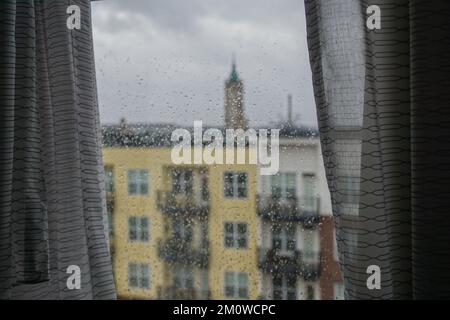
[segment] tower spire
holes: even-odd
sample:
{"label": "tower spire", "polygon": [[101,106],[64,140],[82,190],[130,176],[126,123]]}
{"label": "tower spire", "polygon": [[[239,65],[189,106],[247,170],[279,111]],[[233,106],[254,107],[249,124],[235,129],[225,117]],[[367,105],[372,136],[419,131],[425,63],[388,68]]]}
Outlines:
{"label": "tower spire", "polygon": [[237,72],[237,68],[236,61],[235,53],[232,53],[232,67],[229,79],[231,81],[239,81],[239,77]]}
{"label": "tower spire", "polygon": [[234,52],[232,58],[231,72],[228,79],[225,82],[225,127],[229,129],[247,129],[247,121],[245,116],[244,105],[244,88],[243,83],[239,77],[237,71],[236,60]]}

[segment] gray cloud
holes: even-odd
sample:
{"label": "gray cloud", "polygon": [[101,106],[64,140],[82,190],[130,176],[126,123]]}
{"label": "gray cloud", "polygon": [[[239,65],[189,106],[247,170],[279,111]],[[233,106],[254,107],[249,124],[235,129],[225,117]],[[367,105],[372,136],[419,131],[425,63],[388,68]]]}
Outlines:
{"label": "gray cloud", "polygon": [[286,97],[289,92],[294,95],[294,113],[301,115],[301,124],[316,125],[315,112],[307,48],[303,0],[230,0],[226,1],[206,0],[146,0],[117,1],[110,0],[93,3],[94,41],[102,122],[112,123],[124,117],[133,122],[170,122],[185,125],[192,125],[194,119],[202,120],[207,124],[218,125],[223,123],[223,84],[229,72],[232,51],[236,53],[239,73],[244,82],[246,90],[245,102],[247,115],[252,125],[266,125],[286,114]]}

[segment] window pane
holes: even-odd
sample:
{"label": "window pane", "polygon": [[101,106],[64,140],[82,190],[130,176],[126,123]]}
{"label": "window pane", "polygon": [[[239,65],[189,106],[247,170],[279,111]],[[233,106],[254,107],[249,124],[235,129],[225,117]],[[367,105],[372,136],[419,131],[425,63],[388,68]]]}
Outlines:
{"label": "window pane", "polygon": [[294,173],[286,173],[286,198],[294,198],[296,195],[296,174]]}
{"label": "window pane", "polygon": [[144,195],[148,194],[148,184],[146,183],[142,183],[140,189],[140,194]]}
{"label": "window pane", "polygon": [[224,176],[224,187],[225,197],[232,197],[234,196],[233,183],[233,174],[231,173],[225,173]]}
{"label": "window pane", "polygon": [[238,176],[238,197],[243,198],[247,197],[247,174],[245,173],[240,173]]}
{"label": "window pane", "polygon": [[247,225],[245,224],[239,223],[238,226],[238,233],[241,235],[246,235],[247,229]]}
{"label": "window pane", "polygon": [[129,236],[129,240],[137,240],[137,218],[135,217],[129,217],[128,222]]}
{"label": "window pane", "polygon": [[149,225],[148,218],[144,217],[139,220],[141,220],[140,233],[140,237],[142,241],[148,241],[149,239]]}
{"label": "window pane", "polygon": [[184,180],[185,186],[185,194],[188,195],[192,194],[193,188],[193,177],[192,172],[191,170],[187,170],[186,172],[185,170],[185,182]]}
{"label": "window pane", "polygon": [[277,289],[274,289],[273,292],[273,299],[276,300],[282,300],[283,298],[282,291]]}
{"label": "window pane", "polygon": [[134,195],[137,194],[137,184],[133,182],[129,182],[128,187],[128,192],[130,195]]}
{"label": "window pane", "polygon": [[281,179],[280,174],[276,174],[276,175],[271,176],[271,191],[272,197],[276,198],[280,198],[281,196]]}
{"label": "window pane", "polygon": [[137,265],[133,263],[130,263],[129,266],[128,274],[129,280],[129,286],[132,287],[138,287]]}
{"label": "window pane", "polygon": [[314,291],[315,291],[313,286],[309,285],[307,287],[307,294],[306,299],[309,300],[314,300]]}

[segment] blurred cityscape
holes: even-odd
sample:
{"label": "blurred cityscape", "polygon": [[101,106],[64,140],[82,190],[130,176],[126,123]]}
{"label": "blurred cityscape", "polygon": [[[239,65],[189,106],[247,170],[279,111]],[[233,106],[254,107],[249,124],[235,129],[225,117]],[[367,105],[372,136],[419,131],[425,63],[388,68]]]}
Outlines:
{"label": "blurred cityscape", "polygon": [[[257,164],[191,165],[174,165],[171,159],[171,133],[179,127],[166,124],[128,124],[124,119],[119,125],[103,125],[103,149],[106,183],[110,244],[118,299],[344,299],[344,290],[338,264],[330,197],[326,182],[318,133],[314,130],[296,125],[292,114],[292,99],[288,96],[287,119],[278,124],[280,131],[280,169],[278,174],[271,176],[261,175]],[[233,128],[247,129],[244,101],[244,87],[233,61],[231,72],[225,84],[225,122],[222,130]]]}

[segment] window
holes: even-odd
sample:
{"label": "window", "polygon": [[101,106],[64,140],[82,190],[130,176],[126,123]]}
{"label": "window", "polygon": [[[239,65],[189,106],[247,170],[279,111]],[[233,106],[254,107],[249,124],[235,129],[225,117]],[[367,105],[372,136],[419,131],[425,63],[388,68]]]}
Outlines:
{"label": "window", "polygon": [[307,284],[306,287],[306,300],[314,300],[315,298],[315,290],[314,285],[310,284]]}
{"label": "window", "polygon": [[172,173],[172,192],[175,194],[183,194],[188,195],[192,194],[193,186],[193,174],[192,170],[173,170]]}
{"label": "window", "polygon": [[128,170],[128,194],[131,195],[147,195],[149,190],[148,174],[148,170],[138,169],[134,169],[132,170]]}
{"label": "window", "polygon": [[128,268],[128,279],[129,287],[134,288],[139,288],[146,289],[150,288],[150,269],[148,264],[142,263],[129,263]]}
{"label": "window", "polygon": [[296,291],[297,289],[296,283],[297,279],[294,275],[281,276],[283,275],[277,275],[273,277],[273,300],[297,300],[297,295]]}
{"label": "window", "polygon": [[128,218],[129,241],[142,241],[147,242],[149,239],[149,221],[147,217],[139,217],[133,216]]}
{"label": "window", "polygon": [[113,178],[113,169],[110,167],[105,167],[104,172],[105,170],[105,188],[106,192],[112,192],[114,191]]}
{"label": "window", "polygon": [[240,272],[225,272],[225,296],[229,298],[233,298],[248,299],[248,274]]}
{"label": "window", "polygon": [[230,198],[246,198],[248,193],[247,186],[247,173],[241,172],[225,172],[224,175],[224,189],[225,197]]}
{"label": "window", "polygon": [[175,289],[190,289],[194,288],[194,277],[192,268],[187,267],[183,266],[176,266],[175,268],[174,266],[173,279],[173,285]]}
{"label": "window", "polygon": [[295,226],[291,225],[279,226],[281,225],[274,225],[272,231],[272,247],[277,250],[286,252],[289,251],[294,251],[296,248],[296,237]]}
{"label": "window", "polygon": [[309,231],[305,232],[303,239],[303,258],[306,260],[313,260],[317,259],[317,253],[315,247],[316,243],[318,243],[317,235],[318,236],[317,230],[313,230],[315,231]]}
{"label": "window", "polygon": [[317,200],[315,196],[315,175],[313,174],[304,174],[303,177],[303,189],[304,203],[304,207],[305,211],[309,211],[309,212],[313,211],[317,209]]}
{"label": "window", "polygon": [[173,224],[173,229],[174,237],[181,240],[190,242],[191,241],[193,236],[192,232],[192,228],[189,224],[187,220],[183,219],[174,219]]}
{"label": "window", "polygon": [[[315,271],[316,262],[303,262],[303,234],[318,228],[320,221],[303,217],[304,194],[318,197],[326,215],[332,212],[323,165],[313,92],[303,94],[302,90],[311,86],[301,86],[285,62],[274,59],[285,44],[290,50],[302,43],[296,52],[306,52],[306,41],[291,42],[293,33],[286,37],[286,28],[281,28],[268,38],[244,34],[236,27],[235,14],[226,15],[236,9],[227,2],[216,4],[201,4],[202,14],[190,17],[183,4],[173,6],[165,0],[153,0],[151,8],[181,14],[175,24],[160,23],[145,1],[137,5],[112,5],[107,1],[94,2],[97,8],[96,34],[99,84],[104,164],[112,169],[115,193],[108,196],[115,202],[114,220],[116,233],[111,243],[114,248],[115,279],[125,278],[129,262],[146,262],[150,265],[152,289],[138,295],[118,286],[118,296],[125,299],[212,298],[256,298],[264,293],[264,298],[299,299],[306,289],[304,282],[316,277],[315,273],[306,275],[306,269]],[[218,13],[226,34],[225,38],[233,37],[233,41],[220,41],[221,46],[208,46],[201,59],[192,49],[196,42],[162,41],[163,46],[148,45],[148,32],[174,39],[184,36],[191,23],[205,31],[195,37],[207,35],[210,40],[222,35],[214,27]],[[266,14],[273,6],[283,7],[275,0],[263,5],[267,12],[254,11],[254,3],[239,2],[239,9],[244,20],[260,31]],[[240,149],[234,149],[233,162],[228,163],[226,129],[242,129],[245,136],[245,164],[238,164]],[[256,90],[272,78],[284,82],[282,93],[274,95],[267,90]],[[114,17],[126,10],[125,28],[110,31],[108,17]],[[253,164],[252,130],[256,131],[257,142],[266,135],[261,129],[267,129],[267,148],[262,144],[255,149],[257,163]],[[119,45],[108,41],[119,34],[130,46]],[[306,173],[315,173],[314,184],[304,185]],[[321,247],[313,240],[310,256],[316,257]],[[327,285],[328,300],[333,296],[334,277]],[[177,131],[190,134],[191,141],[182,136],[172,141]],[[244,18],[247,11],[253,19],[261,12],[254,24]],[[137,43],[147,46],[152,52],[143,54]],[[247,40],[255,48],[240,49]],[[181,146],[177,157],[180,161],[175,160],[175,145]],[[202,121],[201,130],[194,126],[194,121]],[[293,24],[293,31],[298,32],[298,18]],[[304,70],[311,70],[306,56]],[[293,19],[277,19],[277,25]],[[238,148],[239,137],[235,137],[234,148]],[[284,274],[274,280],[275,272]],[[213,158],[223,163],[211,164]],[[268,173],[270,167],[279,173]],[[302,108],[302,118],[296,113]],[[149,218],[144,223],[140,216]],[[217,141],[217,150],[211,149]]]}
{"label": "window", "polygon": [[230,248],[247,248],[247,223],[239,223],[225,222],[224,225],[225,243],[225,247]]}
{"label": "window", "polygon": [[297,192],[296,179],[296,173],[278,173],[278,174],[271,176],[271,189],[272,197],[276,198],[289,199],[294,198]]}
{"label": "window", "polygon": [[334,299],[337,300],[343,300],[345,299],[344,290],[344,284],[341,282],[337,282],[335,283],[334,284]]}

